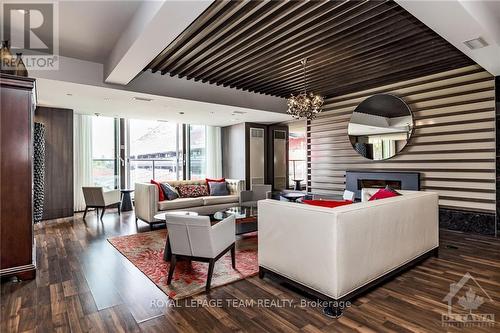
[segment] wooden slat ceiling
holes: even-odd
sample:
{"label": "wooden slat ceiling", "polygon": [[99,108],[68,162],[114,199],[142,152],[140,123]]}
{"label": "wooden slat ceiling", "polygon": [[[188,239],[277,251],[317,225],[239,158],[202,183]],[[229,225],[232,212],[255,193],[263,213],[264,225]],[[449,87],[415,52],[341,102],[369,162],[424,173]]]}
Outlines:
{"label": "wooden slat ceiling", "polygon": [[308,57],[308,90],[330,97],[436,73],[473,64],[473,61],[419,21],[393,1],[223,1],[217,0],[149,64],[145,70],[235,88],[282,97],[288,97],[303,90],[303,79],[300,60]]}

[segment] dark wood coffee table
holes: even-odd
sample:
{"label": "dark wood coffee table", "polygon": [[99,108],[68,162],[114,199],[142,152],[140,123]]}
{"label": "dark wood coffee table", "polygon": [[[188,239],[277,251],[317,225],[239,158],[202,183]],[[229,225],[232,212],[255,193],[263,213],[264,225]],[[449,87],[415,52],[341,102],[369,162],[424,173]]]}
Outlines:
{"label": "dark wood coffee table", "polygon": [[220,211],[216,212],[215,214],[211,215],[211,219],[215,221],[220,221],[232,215],[236,216],[235,217],[236,235],[239,235],[247,233],[254,232],[258,230],[257,221],[257,207],[253,206],[236,206]]}

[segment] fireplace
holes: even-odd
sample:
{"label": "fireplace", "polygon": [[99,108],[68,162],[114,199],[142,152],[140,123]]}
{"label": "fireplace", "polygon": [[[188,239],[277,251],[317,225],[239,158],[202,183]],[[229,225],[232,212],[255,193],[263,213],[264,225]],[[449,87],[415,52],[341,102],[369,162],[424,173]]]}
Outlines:
{"label": "fireplace", "polygon": [[374,179],[358,179],[358,189],[367,188],[384,188],[388,186],[394,189],[401,189],[401,181],[399,180],[394,180]]}
{"label": "fireplace", "polygon": [[360,200],[361,198],[361,188],[383,188],[386,186],[390,186],[391,188],[403,190],[413,190],[417,191],[420,190],[420,174],[417,172],[388,172],[366,171],[346,171],[346,189],[355,193],[355,199]]}

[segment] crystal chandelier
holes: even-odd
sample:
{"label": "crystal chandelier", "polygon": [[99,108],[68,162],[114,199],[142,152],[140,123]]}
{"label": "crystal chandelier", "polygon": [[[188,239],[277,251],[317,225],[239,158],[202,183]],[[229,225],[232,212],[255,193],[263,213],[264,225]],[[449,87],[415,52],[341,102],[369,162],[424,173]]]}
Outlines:
{"label": "crystal chandelier", "polygon": [[307,94],[307,85],[306,68],[307,58],[300,61],[303,66],[304,84],[304,91],[296,96],[292,95],[287,101],[288,107],[287,113],[291,115],[296,119],[307,118],[305,119],[311,120],[315,118],[317,114],[321,112],[324,100],[320,95],[316,95],[311,92]]}

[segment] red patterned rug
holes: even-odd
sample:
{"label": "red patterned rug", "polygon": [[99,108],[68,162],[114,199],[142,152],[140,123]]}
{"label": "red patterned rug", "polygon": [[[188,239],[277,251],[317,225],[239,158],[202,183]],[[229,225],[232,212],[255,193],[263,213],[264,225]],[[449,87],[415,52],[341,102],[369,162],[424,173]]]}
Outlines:
{"label": "red patterned rug", "polygon": [[[171,285],[167,286],[166,282],[170,263],[163,261],[163,255],[167,232],[164,228],[163,230],[154,231],[125,236],[114,237],[107,239],[111,244],[171,298],[179,300],[205,291],[208,263],[179,261],[177,264]],[[238,237],[236,244],[236,270],[232,269],[230,253],[225,255],[216,262],[211,283],[212,288],[220,286],[240,280],[258,273],[257,246],[257,232]]]}

